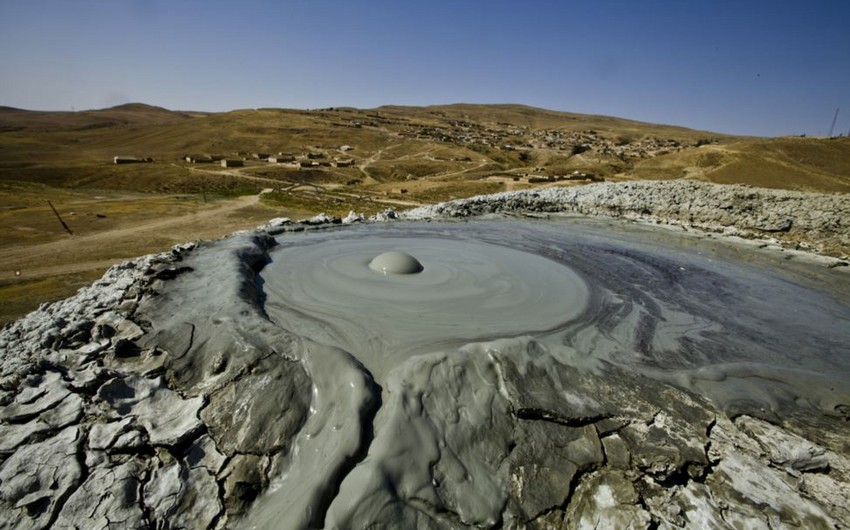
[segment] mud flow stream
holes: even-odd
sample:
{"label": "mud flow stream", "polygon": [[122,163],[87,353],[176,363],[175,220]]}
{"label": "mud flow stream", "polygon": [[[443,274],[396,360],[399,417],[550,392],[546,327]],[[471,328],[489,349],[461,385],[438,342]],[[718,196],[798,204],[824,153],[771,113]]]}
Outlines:
{"label": "mud flow stream", "polygon": [[[466,525],[497,525],[510,511],[508,479],[501,469],[515,457],[516,416],[550,417],[569,409],[560,424],[576,425],[597,413],[603,398],[578,390],[580,374],[592,374],[602,384],[614,372],[667,384],[704,396],[724,411],[757,410],[778,414],[795,407],[831,413],[845,411],[850,398],[850,284],[843,275],[838,281],[824,267],[790,261],[774,254],[667,230],[599,221],[482,221],[455,223],[400,223],[281,235],[260,275],[266,315],[276,326],[348,355],[374,379],[377,410],[362,433],[366,448],[342,474],[318,516],[290,493],[295,484],[321,473],[329,449],[318,442],[320,431],[345,427],[321,425],[299,447],[291,468],[249,519],[259,528],[281,519],[344,528],[385,520],[426,528],[446,509]],[[343,389],[315,389],[313,410],[332,409],[350,398]],[[602,391],[611,394],[613,374]],[[323,374],[338,370],[327,362]]]}

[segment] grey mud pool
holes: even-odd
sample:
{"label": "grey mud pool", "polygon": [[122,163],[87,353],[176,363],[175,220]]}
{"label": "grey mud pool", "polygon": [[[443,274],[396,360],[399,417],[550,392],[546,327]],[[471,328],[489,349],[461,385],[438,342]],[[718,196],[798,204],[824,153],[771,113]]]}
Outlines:
{"label": "grey mud pool", "polygon": [[[529,336],[583,368],[612,364],[702,390],[723,405],[732,406],[738,401],[776,407],[787,401],[829,408],[849,399],[842,389],[814,381],[847,381],[850,374],[850,291],[845,276],[817,275],[818,267],[796,278],[785,260],[745,263],[741,259],[753,259],[745,250],[704,241],[701,248],[693,238],[669,230],[632,227],[618,232],[597,223],[479,221],[359,227],[280,237],[260,275],[266,299],[264,307],[273,323],[352,353],[380,383],[401,363],[418,354],[457,348],[468,343]],[[400,255],[402,272],[389,272],[373,264],[387,253]]]}
{"label": "grey mud pool", "polygon": [[[220,445],[237,445],[255,435],[261,438],[249,452],[268,457],[269,485],[242,521],[243,527],[406,528],[519,527],[566,510],[583,481],[614,465],[613,439],[626,448],[625,466],[636,466],[663,484],[716,475],[709,437],[720,413],[771,419],[821,417],[840,422],[850,414],[850,277],[804,259],[670,229],[586,218],[579,219],[388,223],[237,237],[198,250],[184,261],[190,271],[139,311],[150,321],[152,342],[181,354],[175,365],[178,383],[197,392],[233,375],[248,394],[233,397],[227,417],[241,425],[209,430]],[[716,503],[719,495],[695,492],[695,497]]]}

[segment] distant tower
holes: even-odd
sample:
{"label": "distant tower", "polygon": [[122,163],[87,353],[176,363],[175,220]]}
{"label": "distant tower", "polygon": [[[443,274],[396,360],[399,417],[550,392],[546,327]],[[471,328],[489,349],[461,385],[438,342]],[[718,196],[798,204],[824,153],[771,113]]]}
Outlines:
{"label": "distant tower", "polygon": [[828,135],[830,138],[833,137],[833,134],[840,108],[836,108],[836,109]]}

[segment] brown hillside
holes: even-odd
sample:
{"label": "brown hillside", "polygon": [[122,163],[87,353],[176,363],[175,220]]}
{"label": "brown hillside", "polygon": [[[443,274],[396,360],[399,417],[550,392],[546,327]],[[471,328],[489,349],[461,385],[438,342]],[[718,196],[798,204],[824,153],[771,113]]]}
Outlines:
{"label": "brown hillside", "polygon": [[33,111],[0,106],[0,132],[26,130],[37,131],[81,130],[133,125],[139,126],[165,123],[190,117],[187,113],[175,112],[159,107],[138,103],[117,106],[106,109],[70,112]]}
{"label": "brown hillside", "polygon": [[[142,104],[129,104],[107,109],[75,112],[42,112],[0,107],[0,280],[1,321],[18,316],[42,302],[62,298],[100,274],[110,264],[145,253],[165,250],[173,243],[220,236],[276,216],[306,217],[323,211],[342,216],[350,210],[372,214],[390,207],[399,209],[483,193],[548,186],[572,186],[598,180],[693,179],[813,191],[850,192],[850,139],[744,138],[602,116],[558,112],[517,105],[446,105],[427,107],[334,108],[314,110],[248,109],[222,113],[178,112]],[[115,156],[129,156],[153,161],[115,165]],[[220,158],[239,160],[239,168],[201,161]],[[50,200],[73,234],[65,232],[46,200]],[[280,155],[272,164],[259,155]]]}

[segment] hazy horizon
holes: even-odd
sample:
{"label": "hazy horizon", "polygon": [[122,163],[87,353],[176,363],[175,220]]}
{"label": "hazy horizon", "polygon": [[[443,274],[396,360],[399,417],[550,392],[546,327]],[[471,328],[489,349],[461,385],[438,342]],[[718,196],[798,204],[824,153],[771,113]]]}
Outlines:
{"label": "hazy horizon", "polygon": [[217,112],[246,108],[313,109],[331,107],[373,108],[385,105],[520,104],[557,111],[602,115],[724,133],[760,136],[827,135],[836,109],[841,108],[834,134],[847,134],[850,126],[850,34],[844,26],[850,18],[850,2],[824,1],[801,5],[789,1],[695,4],[669,0],[643,3],[540,1],[521,6],[503,1],[453,3],[444,1],[407,5],[381,0],[362,6],[337,0],[309,2],[248,1],[235,6],[222,1],[169,3],[153,0],[134,0],[129,2],[33,0],[0,6],[0,65],[6,73],[0,87],[0,105],[35,110],[88,110],[138,102],[174,110]]}

